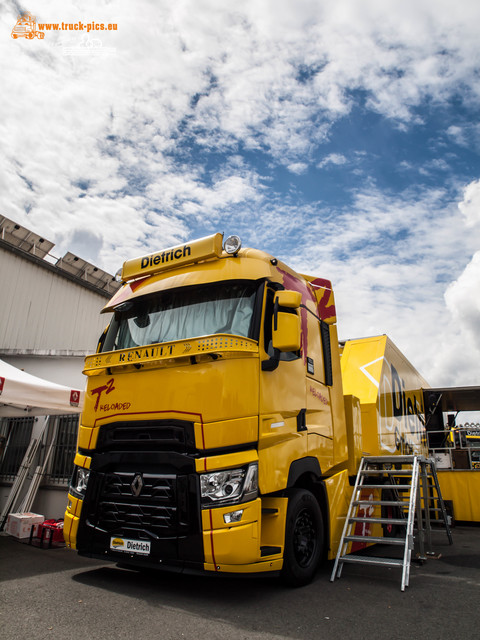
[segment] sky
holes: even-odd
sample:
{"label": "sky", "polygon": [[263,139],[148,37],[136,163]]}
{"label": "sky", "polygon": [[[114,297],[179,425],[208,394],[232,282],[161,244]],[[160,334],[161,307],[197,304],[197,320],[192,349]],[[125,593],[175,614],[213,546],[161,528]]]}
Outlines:
{"label": "sky", "polygon": [[[245,0],[225,0],[40,0],[3,0],[0,11],[0,213],[54,242],[58,258],[68,250],[114,274],[124,260],[218,232],[239,234],[243,244],[265,250],[301,272],[332,280],[335,291],[340,339],[387,334],[432,386],[480,385],[480,37],[480,3],[476,0]],[[29,11],[42,25],[67,25],[66,31],[43,28],[44,38],[10,37],[21,11]],[[104,30],[86,27],[105,24]]]}

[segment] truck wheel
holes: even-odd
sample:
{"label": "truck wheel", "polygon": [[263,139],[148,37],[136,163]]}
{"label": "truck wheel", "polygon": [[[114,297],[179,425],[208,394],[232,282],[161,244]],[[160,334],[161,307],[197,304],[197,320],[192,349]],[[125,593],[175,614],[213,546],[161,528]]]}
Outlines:
{"label": "truck wheel", "polygon": [[323,522],[321,510],[315,498],[311,492],[301,489],[294,489],[289,494],[286,520],[285,543],[283,568],[281,574],[282,581],[289,586],[297,587],[307,584],[313,579],[322,555],[324,540]]}

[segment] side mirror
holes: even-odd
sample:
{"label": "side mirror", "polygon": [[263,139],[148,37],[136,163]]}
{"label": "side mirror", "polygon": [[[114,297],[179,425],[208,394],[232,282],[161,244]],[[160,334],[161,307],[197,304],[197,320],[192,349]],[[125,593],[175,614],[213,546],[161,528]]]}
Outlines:
{"label": "side mirror", "polygon": [[276,291],[274,302],[277,306],[293,309],[297,309],[301,306],[302,297],[300,292],[288,290]]}
{"label": "side mirror", "polygon": [[279,291],[275,294],[272,333],[272,344],[273,348],[281,352],[296,351],[300,350],[301,340],[301,322],[297,310],[301,303],[301,296],[300,292],[284,290],[285,291]]}

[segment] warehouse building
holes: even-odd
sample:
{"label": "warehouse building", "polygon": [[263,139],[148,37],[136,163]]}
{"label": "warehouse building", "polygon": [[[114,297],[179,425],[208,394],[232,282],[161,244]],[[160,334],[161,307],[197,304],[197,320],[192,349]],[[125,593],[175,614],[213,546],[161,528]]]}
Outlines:
{"label": "warehouse building", "polygon": [[[84,356],[93,352],[108,319],[99,313],[119,285],[111,275],[69,252],[61,258],[54,257],[54,243],[0,215],[0,266],[2,301],[0,309],[0,361],[7,372],[9,365],[35,378],[24,377],[32,386],[46,389],[61,385],[77,393],[85,387],[82,371]],[[64,408],[31,406],[26,385],[24,397],[17,397],[16,404],[6,403],[8,380],[0,371],[0,512],[6,507],[23,460],[33,441],[39,442],[22,490],[26,494],[35,474],[34,469],[43,468],[41,478],[35,478],[38,485],[30,508],[51,518],[61,518],[65,506],[66,492],[72,467],[78,427],[79,405],[73,401]],[[18,494],[17,505],[22,503],[22,495]]]}

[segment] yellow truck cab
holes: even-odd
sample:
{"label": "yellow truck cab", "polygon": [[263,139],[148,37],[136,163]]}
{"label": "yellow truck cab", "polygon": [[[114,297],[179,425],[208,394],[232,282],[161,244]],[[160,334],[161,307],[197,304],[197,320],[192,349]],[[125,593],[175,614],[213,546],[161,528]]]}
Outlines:
{"label": "yellow truck cab", "polygon": [[[341,350],[337,340],[335,304],[330,281],[297,273],[264,251],[242,248],[237,236],[223,240],[222,233],[125,262],[122,271],[123,286],[103,310],[114,314],[95,355],[86,357],[84,372],[88,380],[63,534],[68,545],[83,555],[144,567],[225,573],[279,572],[288,584],[299,585],[311,580],[322,557],[334,557],[352,488],[350,482],[367,443],[362,435],[367,420],[374,455],[384,446],[376,434],[384,425],[386,444],[400,452],[406,440],[395,439],[375,413],[383,411],[396,427],[398,404],[392,400],[392,383],[380,380],[384,370],[370,355],[357,367],[354,345],[342,347],[361,379],[360,394],[347,374],[347,396],[342,385]],[[410,416],[404,426],[418,440],[418,415],[422,409],[406,388],[400,390]],[[389,401],[378,393],[385,384]],[[365,394],[363,410],[358,395]]]}

